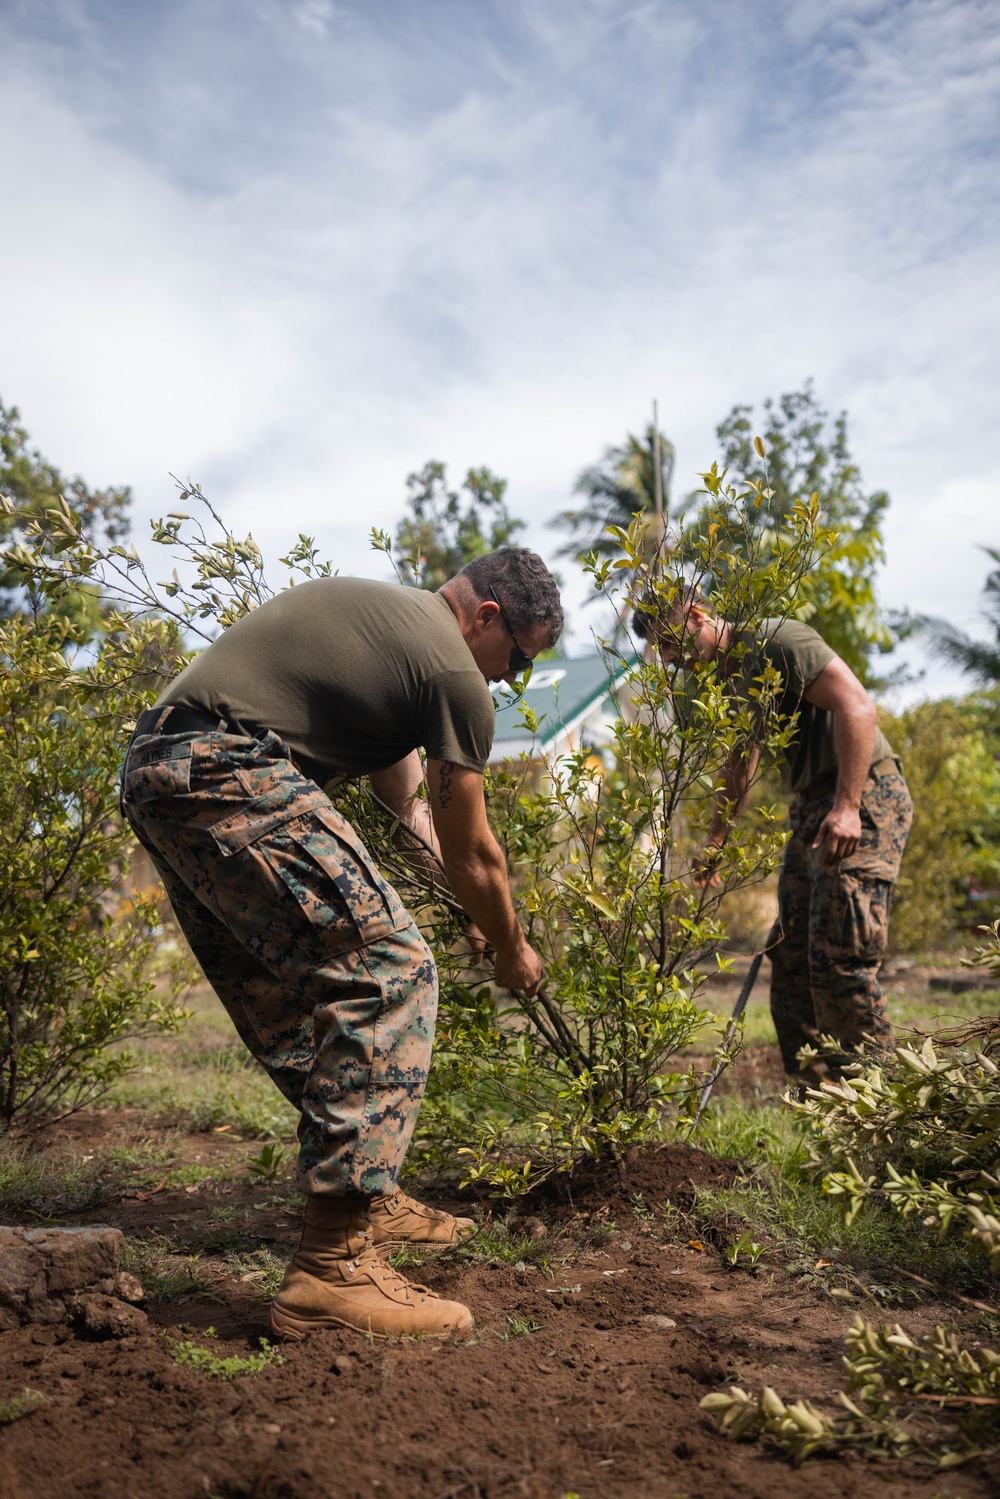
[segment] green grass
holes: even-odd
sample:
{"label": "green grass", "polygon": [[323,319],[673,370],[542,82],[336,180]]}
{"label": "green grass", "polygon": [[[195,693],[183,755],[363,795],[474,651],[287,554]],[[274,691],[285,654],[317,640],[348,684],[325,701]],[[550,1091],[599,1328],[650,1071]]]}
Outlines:
{"label": "green grass", "polygon": [[1000,1009],[1000,989],[981,990],[958,995],[947,993],[930,992],[926,995],[908,993],[890,979],[885,986],[890,1018],[895,1029],[900,1033],[916,1028],[923,1032],[961,1025],[982,1015],[996,1014]]}
{"label": "green grass", "polygon": [[504,1341],[508,1341],[514,1338],[531,1335],[542,1330],[542,1324],[529,1319],[508,1316],[505,1330],[497,1336]]}
{"label": "green grass", "polygon": [[[692,1143],[713,1154],[744,1162],[742,1179],[729,1188],[699,1189],[692,1220],[725,1248],[750,1226],[758,1238],[765,1234],[792,1269],[815,1279],[819,1286],[881,1301],[898,1292],[914,1295],[894,1266],[972,1293],[996,1289],[986,1259],[977,1255],[957,1230],[942,1243],[919,1223],[877,1203],[867,1203],[852,1224],[846,1225],[836,1200],[823,1196],[814,1178],[802,1171],[805,1155],[802,1132],[789,1113],[774,1107],[761,1107],[727,1099],[709,1112]],[[834,1267],[815,1268],[819,1259],[835,1261]]]}
{"label": "green grass", "polygon": [[32,1390],[26,1387],[16,1396],[5,1402],[0,1404],[0,1425],[11,1424],[41,1406],[48,1403],[48,1397],[40,1392]]}
{"label": "green grass", "polygon": [[435,1255],[433,1251],[402,1250],[391,1256],[391,1263],[398,1268],[405,1268],[424,1263],[432,1256],[476,1264],[535,1265],[545,1273],[550,1273],[550,1263],[552,1256],[552,1242],[548,1239],[538,1239],[522,1234],[511,1232],[503,1221],[494,1220],[457,1246],[448,1246]]}
{"label": "green grass", "polygon": [[131,1272],[138,1277],[149,1296],[158,1301],[181,1295],[203,1295],[208,1293],[198,1254],[183,1255],[172,1240],[161,1234],[153,1233],[148,1235],[126,1237],[122,1252],[122,1268]]}
{"label": "green grass", "polygon": [[192,1016],[177,1036],[158,1038],[131,1048],[138,1067],[117,1084],[108,1099],[113,1106],[135,1108],[187,1132],[199,1132],[229,1124],[239,1136],[255,1139],[294,1138],[298,1116],[260,1067],[248,1053],[215,995],[204,985],[188,1001]]}
{"label": "green grass", "polygon": [[[114,1146],[106,1146],[91,1153],[70,1155],[49,1145],[45,1132],[29,1138],[0,1137],[0,1212],[64,1217],[101,1205],[120,1196],[127,1187],[152,1187],[166,1175],[170,1183],[170,1165],[176,1154],[169,1143],[138,1136]],[[179,1185],[186,1185],[202,1168],[183,1167],[172,1173]]]}
{"label": "green grass", "polygon": [[292,1250],[290,1245],[285,1258],[271,1250],[261,1248],[245,1253],[229,1253],[226,1258],[226,1267],[229,1274],[245,1284],[254,1297],[269,1302],[274,1298],[282,1282]]}
{"label": "green grass", "polygon": [[[171,1356],[175,1364],[193,1369],[210,1377],[228,1381],[239,1375],[255,1375],[271,1364],[283,1364],[285,1360],[276,1347],[264,1339],[260,1339],[261,1352],[244,1357],[238,1356],[220,1357],[212,1348],[205,1348],[191,1341],[183,1341],[175,1344],[171,1350]],[[209,1327],[202,1336],[211,1339],[216,1337],[214,1328]]]}

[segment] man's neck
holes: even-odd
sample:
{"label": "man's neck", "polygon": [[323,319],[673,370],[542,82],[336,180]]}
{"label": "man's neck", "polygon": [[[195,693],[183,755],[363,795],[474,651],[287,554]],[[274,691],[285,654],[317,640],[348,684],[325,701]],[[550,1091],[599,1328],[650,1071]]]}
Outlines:
{"label": "man's neck", "polygon": [[439,596],[443,598],[453,614],[465,640],[468,644],[471,623],[469,613],[464,606],[460,589],[456,585],[456,579],[451,579],[443,585],[438,591]]}

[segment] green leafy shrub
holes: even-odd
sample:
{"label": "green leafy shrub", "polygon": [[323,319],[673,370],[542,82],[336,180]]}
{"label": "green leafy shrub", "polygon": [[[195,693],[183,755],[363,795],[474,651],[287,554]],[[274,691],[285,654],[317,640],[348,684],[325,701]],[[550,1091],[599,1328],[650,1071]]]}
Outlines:
{"label": "green leafy shrub", "polygon": [[[895,950],[927,952],[954,943],[960,923],[969,919],[971,887],[1000,890],[1000,762],[989,719],[997,717],[996,697],[982,692],[963,699],[919,703],[896,716],[880,714],[880,723],[899,756],[914,800],[914,817],[895,892],[891,936]],[[997,914],[979,901],[978,919]]]}
{"label": "green leafy shrub", "polygon": [[[668,1104],[683,1109],[697,1079],[669,1072],[670,1060],[690,1042],[707,1017],[698,994],[726,936],[718,905],[727,894],[766,878],[776,866],[785,839],[772,809],[758,807],[753,822],[728,817],[714,884],[696,881],[712,809],[723,790],[725,765],[752,740],[762,748],[759,776],[777,759],[795,729],[776,714],[778,675],[769,668],[752,681],[727,674],[726,663],[713,660],[682,670],[609,645],[605,652],[621,709],[612,744],[601,760],[584,749],[549,766],[507,767],[490,777],[489,814],[510,863],[516,900],[527,935],[546,961],[546,986],[536,998],[506,994],[463,970],[460,923],[440,883],[399,844],[400,825],[385,820],[363,788],[342,791],[345,806],[433,940],[443,977],[437,1051],[418,1141],[432,1165],[465,1164],[465,1177],[510,1193],[589,1154],[616,1156],[658,1133]],[[696,525],[681,525],[679,539],[651,561],[641,520],[615,530],[618,558],[594,554],[588,564],[596,589],[622,616],[638,589],[650,588],[666,606],[693,585],[708,591],[715,610],[735,631],[737,666],[747,657],[744,639],[767,617],[787,617],[819,550],[836,542],[818,527],[819,501],[788,498],[777,517],[768,513],[773,492],[761,478],[734,488],[712,467]],[[85,580],[112,601],[208,635],[271,597],[257,544],[230,533],[209,506],[217,537],[181,511],[153,524],[153,536],[189,570],[161,587],[153,583],[135,549],[89,542],[69,507],[44,512],[48,553],[20,546],[16,562],[35,587],[54,598]],[[293,576],[329,573],[306,537],[283,560]],[[197,487],[188,485],[180,499],[205,501]],[[391,553],[391,540],[379,533],[374,544]]]}
{"label": "green leafy shrub", "polygon": [[1000,1447],[1000,1354],[983,1347],[975,1355],[961,1347],[955,1335],[941,1325],[914,1341],[899,1325],[877,1332],[859,1316],[846,1337],[847,1390],[837,1395],[844,1412],[831,1417],[804,1399],[788,1405],[768,1386],[754,1396],[738,1387],[709,1394],[699,1404],[732,1437],[770,1434],[796,1465],[815,1454],[859,1450],[874,1456],[919,1457],[948,1469]]}
{"label": "green leafy shrub", "polygon": [[970,1246],[985,1252],[994,1270],[1000,1269],[1000,1068],[994,1060],[1000,1029],[992,1019],[970,1031],[983,1042],[975,1053],[952,1046],[944,1048],[929,1038],[920,1046],[898,1046],[892,1063],[854,1063],[840,1083],[809,1091],[802,1102],[788,1102],[807,1129],[808,1170],[821,1181],[823,1193],[842,1200],[848,1221],[852,1221],[868,1202],[881,1203],[906,1216],[915,1215],[943,1241],[953,1227],[963,1229]]}
{"label": "green leafy shrub", "polygon": [[145,675],[170,646],[169,633],[155,621],[110,621],[84,661],[71,622],[52,611],[25,611],[0,623],[0,989],[0,1129],[31,1124],[92,1102],[131,1066],[131,1057],[118,1043],[150,1031],[175,1029],[186,1014],[176,1001],[187,976],[180,961],[155,974],[163,920],[155,899],[122,890],[132,840],[117,808],[117,767],[123,751],[122,724],[134,700],[129,689],[137,673]]}
{"label": "green leafy shrub", "polygon": [[[436,1055],[416,1143],[425,1160],[445,1167],[464,1160],[464,1179],[510,1195],[586,1156],[616,1156],[659,1133],[667,1106],[684,1108],[696,1080],[669,1067],[707,1019],[698,994],[727,934],[717,915],[724,896],[770,875],[785,843],[772,812],[761,806],[753,823],[729,817],[714,886],[695,879],[728,757],[752,740],[762,748],[759,776],[778,757],[794,728],[776,714],[777,673],[768,670],[748,684],[716,661],[671,668],[608,645],[604,649],[620,712],[609,748],[600,759],[585,747],[543,767],[531,761],[495,770],[487,786],[491,822],[506,851],[519,912],[528,937],[545,960],[545,985],[536,998],[502,992],[455,971],[456,926],[449,931],[437,890],[415,876],[391,838],[398,825],[379,827],[359,790],[345,792],[345,807],[415,908],[428,913],[443,976]],[[629,597],[650,589],[668,606],[693,585],[710,589],[715,611],[733,626],[737,661],[747,654],[743,638],[765,618],[784,615],[818,542],[814,505],[794,505],[785,530],[773,531],[758,520],[767,491],[758,485],[735,491],[712,470],[699,527],[686,528],[673,550],[650,562],[642,520],[615,530],[619,558],[591,557],[589,566],[597,590],[623,613],[622,574],[629,579]]]}

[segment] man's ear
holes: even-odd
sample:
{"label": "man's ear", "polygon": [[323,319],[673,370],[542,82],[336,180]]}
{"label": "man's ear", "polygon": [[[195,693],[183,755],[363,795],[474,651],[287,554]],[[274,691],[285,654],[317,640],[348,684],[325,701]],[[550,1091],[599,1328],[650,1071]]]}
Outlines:
{"label": "man's ear", "polygon": [[474,618],[485,624],[489,623],[492,619],[500,616],[500,609],[494,600],[488,598],[478,601],[475,609]]}

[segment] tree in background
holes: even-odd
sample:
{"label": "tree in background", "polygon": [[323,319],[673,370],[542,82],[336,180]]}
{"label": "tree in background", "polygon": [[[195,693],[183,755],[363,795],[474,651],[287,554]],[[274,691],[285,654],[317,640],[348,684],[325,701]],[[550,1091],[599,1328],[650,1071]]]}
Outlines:
{"label": "tree in background", "polygon": [[982,548],[997,565],[988,575],[983,592],[986,606],[984,612],[994,635],[994,642],[981,642],[971,637],[949,621],[937,618],[923,617],[920,622],[921,626],[932,638],[931,653],[957,667],[984,685],[1000,683],[1000,551],[987,547]]}
{"label": "tree in background", "polygon": [[875,595],[875,571],[884,558],[882,519],[890,501],[885,491],[866,492],[848,446],[846,411],[831,422],[808,381],[803,389],[763,403],[763,422],[754,424],[751,405],[736,405],[716,430],[721,446],[720,466],[738,483],[765,479],[764,466],[753,445],[752,433],[760,431],[767,454],[765,514],[777,529],[784,524],[796,501],[818,495],[819,521],[831,537],[814,570],[798,585],[795,614],[813,626],[864,682],[871,680],[870,659],[874,651],[889,651],[896,639],[880,616]]}
{"label": "tree in background", "polygon": [[[560,554],[581,562],[593,552],[604,558],[620,557],[622,550],[621,542],[609,533],[608,528],[614,525],[627,531],[638,513],[647,523],[641,528],[645,551],[654,550],[660,539],[655,521],[657,505],[656,462],[656,431],[650,423],[640,439],[628,433],[623,445],[607,447],[601,461],[580,471],[573,490],[586,501],[579,508],[563,511],[550,522],[553,527],[570,531],[572,539],[560,550]],[[664,517],[669,514],[669,496],[674,464],[674,447],[663,433],[659,433],[661,490]]]}
{"label": "tree in background", "polygon": [[[17,406],[6,407],[0,399],[0,494],[6,495],[11,504],[0,515],[0,543],[8,544],[23,538],[29,525],[43,523],[46,510],[62,500],[79,519],[83,533],[89,540],[119,541],[129,530],[128,510],[132,497],[129,486],[117,486],[94,491],[79,476],[69,479],[29,444],[29,435],[21,423]],[[0,617],[9,616],[16,607],[18,592],[24,581],[17,567],[7,563],[0,570]],[[65,614],[84,613],[94,625],[92,601],[79,594],[75,609],[65,600]]]}
{"label": "tree in background", "polygon": [[509,514],[505,499],[507,481],[493,474],[487,467],[469,469],[459,491],[448,489],[446,465],[433,459],[407,478],[407,513],[399,525],[394,546],[396,570],[404,583],[434,592],[474,558],[508,544],[525,523]]}
{"label": "tree in background", "polygon": [[1000,915],[994,891],[1000,890],[1000,760],[997,755],[998,702],[996,690],[963,698],[918,703],[895,716],[880,713],[880,724],[901,756],[914,802],[914,817],[894,898],[892,941],[897,950],[927,953],[953,944],[962,926],[966,928]]}

